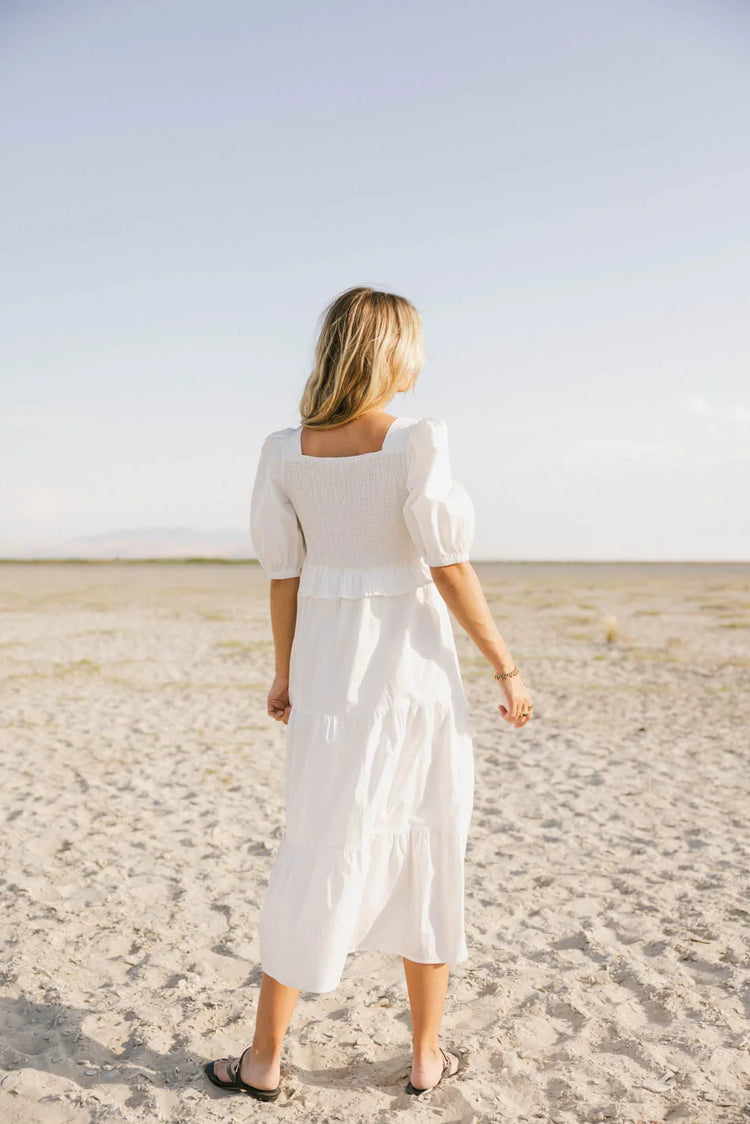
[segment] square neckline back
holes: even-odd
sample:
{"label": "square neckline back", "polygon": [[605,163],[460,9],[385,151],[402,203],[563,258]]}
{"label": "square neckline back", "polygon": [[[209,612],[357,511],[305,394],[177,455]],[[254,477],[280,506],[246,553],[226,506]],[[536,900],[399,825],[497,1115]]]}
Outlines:
{"label": "square neckline back", "polygon": [[405,416],[396,416],[387,429],[380,449],[358,454],[330,456],[319,456],[303,453],[301,446],[301,435],[303,427],[302,422],[296,427],[297,437],[296,444],[298,456],[304,460],[329,461],[358,460],[368,457],[378,456],[388,451],[386,447],[390,436],[400,423],[406,420]]}

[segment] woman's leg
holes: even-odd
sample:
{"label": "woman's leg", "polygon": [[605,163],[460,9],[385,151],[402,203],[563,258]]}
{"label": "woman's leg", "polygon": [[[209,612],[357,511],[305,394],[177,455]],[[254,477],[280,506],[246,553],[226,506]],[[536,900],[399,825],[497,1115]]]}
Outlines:
{"label": "woman's leg", "polygon": [[[260,1089],[275,1089],[280,1080],[280,1062],[283,1043],[300,991],[282,984],[263,972],[257,1010],[254,1035],[251,1050],[245,1055],[239,1076],[246,1082]],[[214,1071],[220,1080],[227,1080],[226,1066],[228,1059],[215,1062]]]}
{"label": "woman's leg", "polygon": [[411,1082],[417,1089],[432,1087],[440,1078],[443,1066],[443,1059],[439,1049],[439,1034],[447,988],[450,967],[449,963],[423,964],[402,957],[412,1017],[412,1028],[413,1059],[411,1074]]}

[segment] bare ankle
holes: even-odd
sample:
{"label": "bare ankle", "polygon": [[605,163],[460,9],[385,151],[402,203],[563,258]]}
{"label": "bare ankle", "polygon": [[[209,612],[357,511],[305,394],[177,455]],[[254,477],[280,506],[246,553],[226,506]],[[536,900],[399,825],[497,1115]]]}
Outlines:
{"label": "bare ankle", "polygon": [[269,1040],[254,1038],[251,1049],[251,1056],[253,1060],[258,1061],[264,1064],[275,1064],[280,1058],[281,1054],[282,1044]]}
{"label": "bare ankle", "polygon": [[414,1059],[419,1060],[430,1060],[437,1056],[440,1052],[438,1042],[434,1040],[428,1041],[412,1041],[412,1051]]}

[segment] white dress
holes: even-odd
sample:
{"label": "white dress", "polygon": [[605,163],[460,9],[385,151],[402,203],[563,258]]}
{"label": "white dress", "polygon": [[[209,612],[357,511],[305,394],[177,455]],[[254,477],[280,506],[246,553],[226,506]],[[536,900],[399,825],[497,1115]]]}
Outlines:
{"label": "white dress", "polygon": [[474,765],[472,731],[449,612],[432,579],[430,568],[469,559],[475,526],[473,500],[452,476],[445,420],[401,416],[392,422],[380,451],[351,456],[319,457],[301,454],[301,425],[272,432],[264,440],[252,493],[250,529],[255,554],[268,578],[300,576],[296,628],[291,652],[285,770],[286,823],[258,920],[262,970],[283,984],[305,991],[328,992],[338,986],[349,952],[366,949],[397,954],[422,963],[459,962],[467,958],[464,922],[464,857],[474,798]]}

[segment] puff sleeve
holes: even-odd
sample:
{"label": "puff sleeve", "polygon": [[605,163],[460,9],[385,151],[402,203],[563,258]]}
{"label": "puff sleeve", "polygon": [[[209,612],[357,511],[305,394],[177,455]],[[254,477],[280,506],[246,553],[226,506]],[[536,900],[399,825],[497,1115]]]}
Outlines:
{"label": "puff sleeve", "polygon": [[402,510],[410,536],[425,562],[430,566],[441,566],[469,560],[475,529],[475,512],[472,500],[462,485],[453,479],[449,452],[447,426],[444,419],[437,418],[421,418],[412,428],[409,435],[407,484],[408,494]]}
{"label": "puff sleeve", "polygon": [[264,572],[269,579],[296,577],[300,575],[306,551],[304,536],[296,511],[284,488],[282,466],[284,430],[268,434],[263,443],[251,495],[250,534],[253,549]]}

